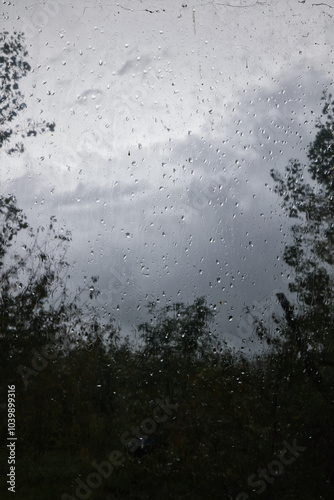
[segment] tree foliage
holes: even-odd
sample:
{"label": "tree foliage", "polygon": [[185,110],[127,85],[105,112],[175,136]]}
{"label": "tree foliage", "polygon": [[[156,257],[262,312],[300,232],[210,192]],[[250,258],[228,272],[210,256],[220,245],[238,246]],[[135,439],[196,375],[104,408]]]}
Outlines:
{"label": "tree foliage", "polygon": [[[17,152],[21,153],[25,150],[22,140],[26,137],[35,136],[39,133],[43,133],[48,130],[53,132],[55,128],[55,123],[43,121],[36,123],[29,118],[24,126],[14,122],[26,107],[23,94],[19,87],[19,81],[31,71],[31,67],[28,61],[28,53],[24,45],[24,34],[20,32],[11,35],[5,31],[0,34],[0,148],[6,146],[8,155]],[[20,136],[19,140],[15,139]]]}
{"label": "tree foliage", "polygon": [[209,351],[212,344],[213,337],[210,332],[209,325],[213,318],[213,313],[206,304],[206,299],[203,297],[196,299],[192,305],[186,305],[183,303],[175,303],[159,309],[156,303],[149,303],[148,310],[151,315],[151,321],[139,325],[139,330],[142,331],[142,338],[145,344],[145,351],[149,354],[153,354],[158,356],[162,359],[176,353],[185,358],[203,357]]}
{"label": "tree foliage", "polygon": [[16,205],[16,199],[12,196],[0,196],[0,222],[1,226],[0,241],[0,271],[3,265],[2,259],[8,251],[10,246],[12,245],[13,239],[21,229],[27,229],[28,225],[26,221],[26,217],[20,209]]}
{"label": "tree foliage", "polygon": [[283,208],[289,217],[295,221],[291,228],[292,243],[286,246],[283,257],[285,261],[293,270],[293,279],[290,285],[290,291],[297,293],[297,299],[300,306],[298,313],[303,324],[307,342],[311,343],[314,347],[322,345],[330,345],[333,332],[334,280],[333,266],[334,262],[334,122],[333,114],[334,104],[331,94],[324,93],[324,101],[323,116],[318,120],[316,137],[309,146],[308,153],[309,165],[303,165],[297,160],[291,160],[285,170],[284,175],[276,171],[270,172],[276,184],[275,190],[281,198]]}

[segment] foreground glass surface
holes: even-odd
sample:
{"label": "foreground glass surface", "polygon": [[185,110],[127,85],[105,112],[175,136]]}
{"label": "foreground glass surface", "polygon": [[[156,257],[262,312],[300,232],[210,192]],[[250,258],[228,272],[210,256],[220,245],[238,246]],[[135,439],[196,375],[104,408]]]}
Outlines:
{"label": "foreground glass surface", "polygon": [[3,2],[0,42],[1,91],[0,106],[1,235],[0,240],[1,471],[1,498],[36,499],[248,499],[328,499],[333,497],[333,379],[334,101],[332,94],[333,14],[330,3],[237,0],[203,3],[125,1],[121,3],[92,1],[30,3],[25,0],[18,5]]}

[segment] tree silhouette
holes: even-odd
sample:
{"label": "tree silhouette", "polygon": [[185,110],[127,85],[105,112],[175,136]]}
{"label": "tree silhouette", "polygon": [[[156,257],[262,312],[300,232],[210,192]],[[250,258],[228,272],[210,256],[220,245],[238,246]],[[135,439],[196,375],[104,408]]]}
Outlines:
{"label": "tree silhouette", "polygon": [[[298,219],[292,227],[293,244],[287,246],[284,253],[284,261],[295,270],[295,281],[290,287],[291,291],[298,293],[300,301],[309,307],[317,301],[317,307],[321,307],[324,314],[326,307],[322,307],[330,304],[331,294],[327,295],[330,290],[332,282],[332,267],[334,263],[334,205],[333,201],[334,189],[334,119],[330,109],[334,112],[334,101],[331,101],[332,96],[325,93],[323,97],[325,103],[322,116],[326,117],[325,123],[319,119],[316,126],[318,130],[315,140],[309,145],[308,157],[310,161],[308,166],[303,165],[297,160],[290,160],[283,177],[279,172],[272,170],[271,174],[276,184],[275,190],[282,199],[282,206],[290,218]],[[305,181],[306,171],[310,174],[313,182]],[[318,292],[313,294],[312,289]]]}
{"label": "tree silhouette", "polygon": [[[1,367],[14,375],[19,365],[28,363],[33,349],[40,351],[49,344],[54,351],[58,348],[57,343],[61,337],[65,337],[69,326],[69,315],[75,313],[76,304],[70,301],[69,292],[67,282],[68,265],[65,259],[66,245],[70,240],[70,233],[62,228],[58,232],[56,228],[57,224],[55,217],[51,217],[48,227],[40,227],[36,232],[29,226],[23,213],[16,206],[16,200],[12,197],[0,197],[2,236],[0,252],[2,259],[0,266],[0,283],[1,287],[0,310],[0,319]],[[72,327],[75,321],[71,321]]]}
{"label": "tree silhouette", "polygon": [[153,316],[152,321],[139,325],[139,330],[143,332],[142,337],[145,343],[145,350],[148,354],[152,354],[162,358],[177,354],[186,359],[199,357],[200,358],[206,355],[212,346],[213,337],[210,332],[209,325],[213,318],[213,314],[206,304],[205,298],[201,297],[196,299],[192,305],[186,305],[183,303],[176,303],[159,309],[156,303],[150,303],[148,306],[148,312]]}
{"label": "tree silhouette", "polygon": [[[159,308],[156,302],[149,303],[147,309],[151,316],[151,320],[138,326],[144,343],[143,350],[145,372],[148,380],[158,388],[159,386],[172,398],[185,392],[187,388],[188,381],[197,377],[202,365],[208,362],[213,352],[213,336],[209,327],[214,315],[207,305],[204,296],[195,300],[193,304],[175,303]],[[149,373],[154,373],[154,380],[150,377]]]}
{"label": "tree silhouette", "polygon": [[[66,260],[66,252],[71,240],[71,232],[59,225],[55,216],[50,216],[49,223],[36,229],[30,226],[24,213],[17,205],[15,196],[0,196],[0,393],[6,393],[8,383],[15,384],[20,404],[17,408],[17,416],[22,432],[20,439],[21,449],[34,457],[42,454],[53,446],[66,446],[66,424],[70,429],[76,425],[82,412],[74,393],[78,389],[84,401],[92,395],[97,399],[91,401],[93,406],[108,407],[112,398],[107,366],[105,361],[102,375],[96,365],[96,359],[101,360],[114,348],[117,340],[117,331],[109,317],[105,321],[102,314],[92,306],[94,299],[99,293],[96,287],[97,277],[86,279],[83,287],[76,289],[71,285],[70,267]],[[7,32],[0,34],[0,78],[1,86],[0,109],[0,147],[6,146],[6,153],[23,152],[23,143],[12,144],[12,140],[20,133],[22,138],[54,129],[54,124],[44,123],[35,124],[30,119],[24,132],[13,125],[15,120],[27,105],[17,83],[32,69],[26,59],[28,54],[23,45],[23,33],[15,33],[11,36]],[[70,402],[64,393],[65,386],[72,395],[72,404],[76,403],[77,414],[73,419],[65,407]],[[0,428],[1,435],[5,434],[5,419]],[[95,394],[93,388],[94,383],[102,388]],[[77,379],[76,366],[80,366],[81,376]],[[84,428],[84,417],[80,421]],[[75,358],[75,365],[70,364]]]}
{"label": "tree silhouette", "polygon": [[[310,350],[321,366],[334,366],[333,348],[334,344],[334,327],[333,323],[334,301],[334,275],[333,270],[334,256],[334,102],[331,94],[323,93],[324,104],[322,115],[316,124],[317,132],[314,140],[309,146],[308,153],[309,165],[303,165],[297,160],[290,160],[284,175],[272,169],[271,175],[276,184],[275,189],[282,201],[282,207],[290,218],[296,221],[291,227],[292,243],[286,246],[283,256],[285,262],[293,269],[293,279],[289,286],[290,291],[297,294],[298,309],[290,310],[290,329],[285,330],[290,339],[299,339],[298,351],[304,360],[308,359]],[[308,366],[305,371],[310,371]]]}
{"label": "tree silhouette", "polygon": [[[43,121],[37,123],[29,119],[23,128],[18,124],[15,125],[15,120],[18,116],[26,107],[24,100],[24,96],[20,90],[19,85],[19,81],[26,76],[31,69],[29,62],[27,61],[28,53],[24,46],[24,34],[20,32],[10,35],[7,31],[0,33],[0,147],[9,146],[6,153],[11,154],[17,152],[21,153],[25,150],[22,140],[26,137],[35,136],[39,133],[43,133],[47,130],[54,131],[55,123]],[[13,139],[18,136],[21,138],[13,144]]]}
{"label": "tree silhouette", "polygon": [[0,271],[3,265],[2,260],[12,243],[14,238],[18,233],[21,229],[27,229],[28,225],[26,221],[26,217],[22,212],[16,205],[16,201],[14,197],[10,196],[6,197],[0,195],[0,208],[1,228],[2,230],[0,234]]}
{"label": "tree silhouette", "polygon": [[[21,376],[26,385],[30,375],[36,375],[37,371],[23,365],[31,360],[32,350],[38,353],[36,364],[44,348],[51,345],[49,351],[60,349],[60,343],[70,344],[78,332],[88,341],[94,341],[101,332],[101,325],[95,312],[82,310],[82,301],[83,289],[71,294],[69,283],[68,264],[65,259],[66,247],[71,239],[70,232],[58,225],[56,218],[51,215],[49,225],[34,230],[28,223],[26,216],[18,207],[14,196],[0,196],[0,319],[1,369],[2,373],[17,373],[18,367],[22,367]],[[23,131],[15,124],[15,120],[27,106],[19,86],[20,80],[26,76],[31,69],[28,59],[28,53],[24,46],[24,34],[19,32],[11,35],[3,31],[0,35],[0,148],[7,146],[6,153],[22,152],[24,147],[22,142],[13,143],[14,138],[20,134],[21,139],[54,129],[55,123],[36,123],[29,119]],[[95,292],[89,292],[92,299]],[[96,283],[96,278],[91,280]]]}

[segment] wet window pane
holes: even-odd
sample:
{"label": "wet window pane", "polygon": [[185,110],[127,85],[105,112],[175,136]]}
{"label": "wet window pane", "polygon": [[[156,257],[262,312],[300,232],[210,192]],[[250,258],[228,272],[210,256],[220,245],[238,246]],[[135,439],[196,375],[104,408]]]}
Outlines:
{"label": "wet window pane", "polygon": [[277,500],[332,498],[334,494],[333,460],[333,395],[334,131],[334,104],[332,76],[334,6],[331,2],[231,0],[204,3],[127,0],[120,2],[47,0],[36,4],[23,0],[18,3],[3,1],[0,37],[0,248],[1,498],[33,499],[172,500],[271,498]]}

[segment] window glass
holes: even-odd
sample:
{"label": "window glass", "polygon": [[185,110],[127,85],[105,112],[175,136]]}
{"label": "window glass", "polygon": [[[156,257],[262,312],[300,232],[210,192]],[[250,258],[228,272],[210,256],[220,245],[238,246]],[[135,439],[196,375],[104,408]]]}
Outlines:
{"label": "window glass", "polygon": [[254,0],[176,1],[47,0],[37,3],[22,0],[18,3],[3,1],[0,37],[0,274],[1,440],[2,487],[5,497],[15,491],[18,499],[187,499],[218,498],[325,499],[333,497],[333,377],[334,105],[332,77],[334,5],[330,2]]}

